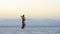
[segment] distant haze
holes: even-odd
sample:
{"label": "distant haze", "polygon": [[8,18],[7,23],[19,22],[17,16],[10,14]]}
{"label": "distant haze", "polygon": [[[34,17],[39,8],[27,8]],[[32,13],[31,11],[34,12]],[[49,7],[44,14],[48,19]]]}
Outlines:
{"label": "distant haze", "polygon": [[[60,26],[60,19],[26,19],[26,26]],[[3,19],[1,20],[0,18],[0,26],[21,26],[22,25],[21,20],[22,19]]]}
{"label": "distant haze", "polygon": [[0,0],[0,18],[20,18],[21,15],[25,14],[26,18],[60,18],[60,0]]}

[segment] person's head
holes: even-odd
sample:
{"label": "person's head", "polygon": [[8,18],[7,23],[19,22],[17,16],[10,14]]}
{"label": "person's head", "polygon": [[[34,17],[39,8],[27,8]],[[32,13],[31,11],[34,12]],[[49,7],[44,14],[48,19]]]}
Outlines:
{"label": "person's head", "polygon": [[23,16],[24,16],[24,15],[23,14]]}

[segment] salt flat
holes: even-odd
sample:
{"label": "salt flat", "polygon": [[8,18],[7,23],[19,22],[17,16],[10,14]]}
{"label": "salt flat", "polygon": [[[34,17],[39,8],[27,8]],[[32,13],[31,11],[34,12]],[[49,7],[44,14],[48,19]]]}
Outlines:
{"label": "salt flat", "polygon": [[0,34],[60,34],[60,27],[27,27],[24,29],[19,28],[21,27],[0,27]]}

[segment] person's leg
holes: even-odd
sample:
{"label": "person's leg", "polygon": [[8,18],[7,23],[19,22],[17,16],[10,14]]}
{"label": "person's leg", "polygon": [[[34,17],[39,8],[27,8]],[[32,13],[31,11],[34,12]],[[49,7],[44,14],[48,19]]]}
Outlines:
{"label": "person's leg", "polygon": [[22,27],[20,28],[24,29],[25,25],[25,22],[22,22]]}

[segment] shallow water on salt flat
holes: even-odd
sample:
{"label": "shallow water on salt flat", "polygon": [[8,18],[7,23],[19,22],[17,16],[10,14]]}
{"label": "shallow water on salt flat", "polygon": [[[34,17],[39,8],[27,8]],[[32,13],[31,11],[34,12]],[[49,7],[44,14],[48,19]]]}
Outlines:
{"label": "shallow water on salt flat", "polygon": [[24,29],[22,29],[18,27],[0,27],[0,34],[60,34],[60,27],[27,27]]}

